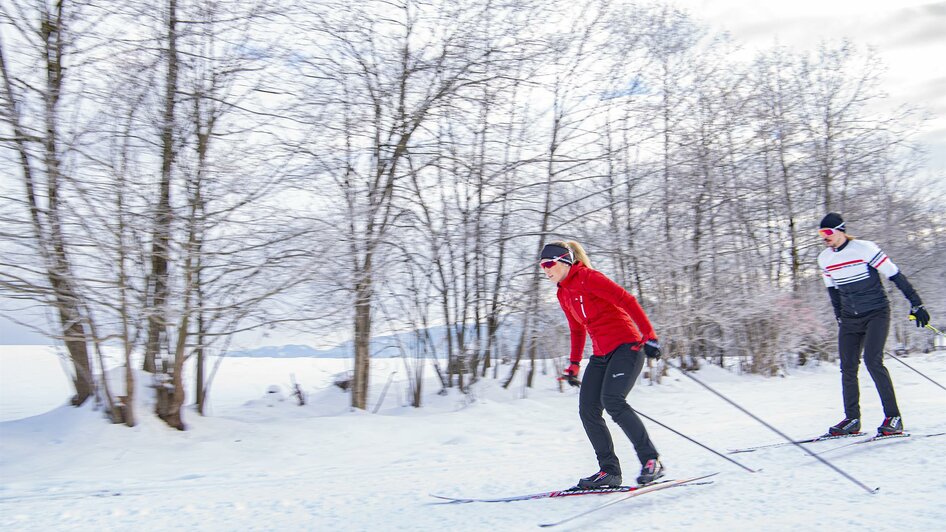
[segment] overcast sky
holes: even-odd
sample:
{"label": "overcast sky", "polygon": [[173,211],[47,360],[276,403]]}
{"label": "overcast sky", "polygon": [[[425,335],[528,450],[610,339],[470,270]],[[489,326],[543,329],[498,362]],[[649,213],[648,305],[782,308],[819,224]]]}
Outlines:
{"label": "overcast sky", "polygon": [[[893,105],[909,104],[922,106],[935,116],[921,137],[930,152],[929,172],[943,175],[946,171],[946,48],[946,1],[912,0],[793,0],[777,1],[745,0],[677,0],[677,4],[716,30],[729,32],[736,41],[743,44],[747,54],[778,44],[801,50],[813,50],[821,40],[838,41],[845,38],[860,46],[873,46],[888,69],[883,82]],[[0,344],[47,343],[44,339],[0,317]],[[266,343],[281,343],[274,338]]]}
{"label": "overcast sky", "polygon": [[838,41],[846,38],[857,45],[874,47],[887,69],[883,84],[889,95],[891,107],[906,104],[921,106],[936,117],[920,137],[930,150],[930,169],[942,175],[946,170],[946,1],[918,0],[795,0],[773,1],[731,0],[677,0],[677,4],[715,29],[728,31],[737,42],[744,44],[747,53],[771,47],[775,43],[799,50],[813,50],[821,40]]}

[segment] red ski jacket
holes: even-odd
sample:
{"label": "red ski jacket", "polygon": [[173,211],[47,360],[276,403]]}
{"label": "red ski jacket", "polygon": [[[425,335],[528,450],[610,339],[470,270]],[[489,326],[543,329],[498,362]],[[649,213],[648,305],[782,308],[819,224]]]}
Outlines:
{"label": "red ski jacket", "polygon": [[587,334],[592,337],[593,356],[603,356],[625,343],[638,343],[657,338],[652,326],[638,301],[623,288],[600,272],[576,262],[558,285],[557,297],[568,321],[571,337],[570,362],[581,362]]}

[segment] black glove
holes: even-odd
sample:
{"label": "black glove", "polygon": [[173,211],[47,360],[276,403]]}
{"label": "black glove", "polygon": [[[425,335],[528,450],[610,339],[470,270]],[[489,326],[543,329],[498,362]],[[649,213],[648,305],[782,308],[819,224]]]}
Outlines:
{"label": "black glove", "polygon": [[916,325],[920,328],[925,327],[929,323],[930,319],[930,315],[926,310],[923,305],[919,305],[911,307],[910,318],[916,321]]}
{"label": "black glove", "polygon": [[661,352],[658,340],[656,339],[652,339],[644,342],[644,350],[646,358],[659,359],[661,356]]}

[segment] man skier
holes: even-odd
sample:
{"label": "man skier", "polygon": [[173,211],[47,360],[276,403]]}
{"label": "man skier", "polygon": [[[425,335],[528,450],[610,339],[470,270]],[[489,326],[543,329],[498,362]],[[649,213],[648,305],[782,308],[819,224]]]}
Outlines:
{"label": "man skier", "polygon": [[820,253],[818,260],[839,327],[838,341],[842,379],[842,391],[845,419],[828,429],[831,435],[857,434],[861,429],[858,378],[859,361],[862,350],[865,364],[874,382],[882,403],[885,418],[877,430],[880,436],[902,434],[903,425],[892,382],[883,360],[883,353],[889,327],[890,317],[889,303],[880,280],[880,273],[894,282],[911,304],[910,316],[915,319],[918,327],[925,327],[931,318],[917,293],[899,269],[875,243],[857,239],[847,234],[844,221],[840,214],[831,212],[821,220],[819,232],[827,248]]}

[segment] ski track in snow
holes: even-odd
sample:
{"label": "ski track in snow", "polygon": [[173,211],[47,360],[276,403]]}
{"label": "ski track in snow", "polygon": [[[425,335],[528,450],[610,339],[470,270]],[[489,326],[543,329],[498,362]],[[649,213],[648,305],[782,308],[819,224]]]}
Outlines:
{"label": "ski track in snow", "polygon": [[[216,404],[212,417],[187,411],[188,432],[170,430],[140,406],[140,424],[133,428],[109,425],[93,410],[62,407],[28,418],[0,423],[0,528],[4,530],[453,530],[514,531],[535,529],[538,523],[555,521],[600,505],[622,494],[502,503],[443,504],[430,496],[495,497],[567,488],[597,467],[577,416],[577,394],[571,388],[560,394],[551,375],[540,376],[525,398],[520,384],[505,390],[490,378],[480,384],[473,403],[455,391],[442,398],[431,381],[423,409],[400,407],[391,395],[378,415],[347,410],[348,396],[332,386],[312,389],[305,407],[260,394],[269,385],[289,380],[266,366],[291,362],[260,359],[239,361],[245,373],[215,384],[223,397],[244,398]],[[645,494],[556,528],[562,530],[793,530],[843,525],[881,530],[943,530],[946,515],[946,436],[882,441],[828,453],[823,457],[879,493],[870,495],[794,446],[766,449],[730,457],[760,472],[750,473],[645,420],[672,479],[720,471],[712,484]],[[794,438],[818,435],[840,418],[840,383],[836,364],[793,370],[787,378],[737,376],[712,366],[694,375]],[[729,448],[778,442],[781,438],[683,377],[672,373],[661,386],[639,383],[629,396],[630,405],[724,454]],[[918,434],[946,431],[946,393],[892,360],[888,362],[907,429]],[[871,430],[883,417],[871,379],[861,370],[861,399],[865,430]],[[909,364],[946,383],[946,354],[911,355]],[[639,466],[630,445],[614,424],[610,425],[627,482],[632,482]],[[372,404],[391,371],[379,369],[373,380]],[[817,442],[809,447],[816,453],[844,444],[844,440]],[[273,379],[248,387],[252,375]],[[50,390],[64,398],[68,390]]]}

